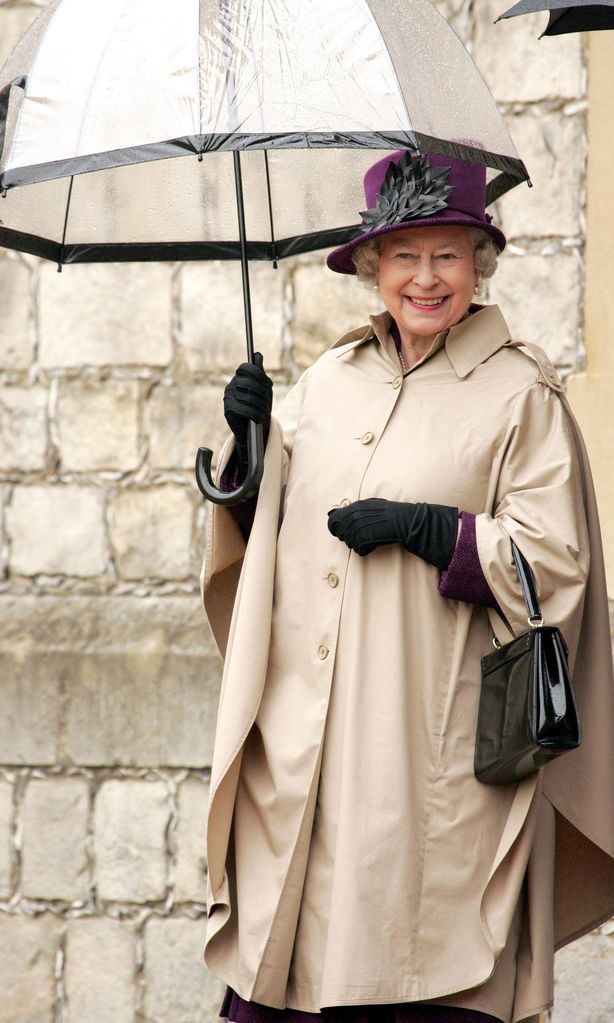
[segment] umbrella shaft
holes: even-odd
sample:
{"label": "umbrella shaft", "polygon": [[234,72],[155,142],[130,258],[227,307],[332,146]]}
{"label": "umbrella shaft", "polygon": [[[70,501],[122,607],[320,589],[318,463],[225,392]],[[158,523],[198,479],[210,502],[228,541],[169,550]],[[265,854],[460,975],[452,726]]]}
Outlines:
{"label": "umbrella shaft", "polygon": [[245,219],[240,158],[239,151],[233,151],[235,179],[240,245],[243,292],[246,335],[248,355],[249,361],[253,361],[254,348],[249,279]]}

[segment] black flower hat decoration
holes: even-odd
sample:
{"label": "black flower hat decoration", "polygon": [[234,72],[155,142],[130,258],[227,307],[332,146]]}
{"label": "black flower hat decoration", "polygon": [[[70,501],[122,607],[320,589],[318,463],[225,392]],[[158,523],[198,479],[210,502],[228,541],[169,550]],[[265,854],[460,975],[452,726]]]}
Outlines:
{"label": "black flower hat decoration", "polygon": [[378,196],[375,208],[361,212],[362,221],[361,230],[369,233],[379,229],[418,218],[423,218],[434,215],[449,206],[447,200],[454,187],[446,183],[451,167],[431,167],[427,156],[418,156],[413,161],[410,153],[406,152],[398,163],[391,161]]}

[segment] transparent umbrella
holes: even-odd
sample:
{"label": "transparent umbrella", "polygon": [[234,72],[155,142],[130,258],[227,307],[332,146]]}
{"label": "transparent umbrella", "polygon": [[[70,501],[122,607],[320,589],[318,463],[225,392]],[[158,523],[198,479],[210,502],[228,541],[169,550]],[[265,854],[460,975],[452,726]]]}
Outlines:
{"label": "transparent umbrella", "polygon": [[590,0],[532,0],[522,0],[500,16],[497,20],[544,11],[550,11],[549,22],[543,34],[550,36],[585,31],[602,30],[614,28],[614,0],[604,0],[600,3],[594,3]]}
{"label": "transparent umbrella", "polygon": [[[65,264],[127,260],[242,259],[248,357],[253,358],[248,259],[271,260],[340,244],[358,235],[361,175],[377,157],[401,148],[438,152],[487,166],[489,203],[528,176],[481,74],[456,35],[428,0],[213,0],[88,0],[51,0],[9,57],[0,77],[0,244]],[[200,448],[196,478],[204,494],[219,503],[237,503],[258,486],[262,470],[262,431],[253,427],[249,473],[241,489],[223,496],[210,481],[210,451]]]}

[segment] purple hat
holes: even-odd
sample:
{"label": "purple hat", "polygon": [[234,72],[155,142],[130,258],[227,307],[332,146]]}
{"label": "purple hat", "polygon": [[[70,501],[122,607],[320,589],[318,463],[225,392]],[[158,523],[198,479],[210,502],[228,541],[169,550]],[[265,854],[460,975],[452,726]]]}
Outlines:
{"label": "purple hat", "polygon": [[485,212],[487,167],[434,154],[421,155],[407,150],[401,150],[376,162],[366,173],[364,179],[365,198],[368,209],[360,215],[363,219],[362,232],[357,238],[331,252],[326,260],[330,270],[347,274],[356,274],[356,269],[351,257],[356,248],[371,238],[405,228],[451,225],[458,225],[479,228],[489,235],[501,251],[505,248],[506,239],[502,232],[492,224],[492,218]]}

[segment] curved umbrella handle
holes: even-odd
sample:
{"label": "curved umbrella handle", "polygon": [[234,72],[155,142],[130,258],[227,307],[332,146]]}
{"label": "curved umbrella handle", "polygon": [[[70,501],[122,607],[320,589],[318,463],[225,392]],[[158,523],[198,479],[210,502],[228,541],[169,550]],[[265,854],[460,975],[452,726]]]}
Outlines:
{"label": "curved umbrella handle", "polygon": [[204,447],[199,448],[196,457],[195,471],[197,484],[203,496],[215,504],[231,507],[243,503],[256,493],[262,480],[264,463],[264,449],[263,424],[250,421],[248,432],[248,467],[247,474],[244,480],[236,490],[229,492],[224,492],[215,487],[211,474],[212,451]]}

